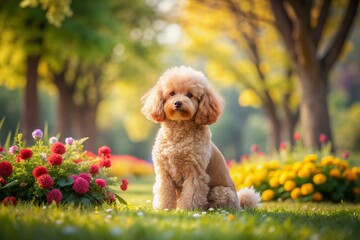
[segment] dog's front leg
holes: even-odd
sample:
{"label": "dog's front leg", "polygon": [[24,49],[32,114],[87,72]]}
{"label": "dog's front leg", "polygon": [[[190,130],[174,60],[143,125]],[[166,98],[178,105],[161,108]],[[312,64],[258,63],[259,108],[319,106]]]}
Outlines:
{"label": "dog's front leg", "polygon": [[177,202],[177,208],[187,210],[194,210],[205,209],[208,204],[207,196],[209,192],[209,188],[208,185],[209,181],[209,177],[205,172],[201,175],[197,174],[190,174],[184,182],[182,187],[182,191],[179,198]]}
{"label": "dog's front leg", "polygon": [[156,209],[175,209],[176,207],[176,188],[171,178],[166,174],[162,174],[158,173],[156,176],[155,185],[154,183],[153,190],[154,195],[153,204],[153,208]]}

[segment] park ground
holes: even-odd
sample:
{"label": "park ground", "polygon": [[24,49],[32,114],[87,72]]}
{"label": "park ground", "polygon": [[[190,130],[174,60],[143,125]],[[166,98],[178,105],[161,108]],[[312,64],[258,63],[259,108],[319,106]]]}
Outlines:
{"label": "park ground", "polygon": [[0,207],[0,239],[141,239],[290,239],[358,239],[360,232],[360,205],[341,203],[337,204],[325,203],[312,203],[276,202],[264,203],[257,209],[253,210],[249,209],[235,213],[220,209],[209,210],[202,212],[190,211],[155,211],[151,209],[153,176],[138,178],[129,178],[129,189],[125,192],[119,192],[123,198],[128,201],[128,207],[119,203],[111,205],[105,205],[97,207],[77,208],[70,206],[43,205],[37,206],[27,203],[21,203],[14,207]]}

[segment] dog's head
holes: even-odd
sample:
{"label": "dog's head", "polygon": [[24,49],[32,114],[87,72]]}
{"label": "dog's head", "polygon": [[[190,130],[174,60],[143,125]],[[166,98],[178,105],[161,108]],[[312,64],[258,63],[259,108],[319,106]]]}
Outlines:
{"label": "dog's head", "polygon": [[223,101],[216,91],[212,89],[203,73],[195,70],[189,67],[182,66],[180,67],[175,67],[168,70],[161,76],[156,84],[142,99],[143,104],[142,113],[149,119],[155,122],[162,122],[168,120],[178,121],[183,120],[195,121],[199,125],[209,125],[215,122],[220,115],[223,109]]}

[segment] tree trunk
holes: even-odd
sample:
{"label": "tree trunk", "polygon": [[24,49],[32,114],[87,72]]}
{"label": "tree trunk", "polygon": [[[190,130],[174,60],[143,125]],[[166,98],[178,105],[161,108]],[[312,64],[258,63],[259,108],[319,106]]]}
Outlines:
{"label": "tree trunk", "polygon": [[75,138],[73,129],[74,123],[74,112],[76,112],[73,101],[73,89],[67,85],[65,78],[66,68],[63,71],[57,74],[54,74],[54,81],[57,87],[59,95],[58,101],[57,118],[57,129],[63,138],[69,137],[73,137]]}
{"label": "tree trunk", "polygon": [[275,108],[273,104],[269,102],[263,102],[262,105],[263,109],[268,121],[268,130],[269,132],[267,142],[267,147],[269,152],[276,151],[278,151],[280,143],[281,138],[280,129],[280,124],[278,116],[277,116]]}
{"label": "tree trunk", "polygon": [[38,67],[40,59],[40,55],[29,55],[26,60],[26,78],[25,95],[22,113],[21,128],[21,132],[23,133],[24,139],[28,141],[32,139],[32,131],[39,127],[39,104],[37,88],[38,72]]}
{"label": "tree trunk", "polygon": [[84,145],[86,149],[92,151],[96,151],[97,147],[98,130],[96,124],[96,119],[97,105],[95,106],[88,106],[88,104],[84,104],[80,106],[77,106],[76,117],[75,116],[76,122],[75,121],[74,125],[76,128],[77,137],[84,138],[82,137],[87,137],[89,138],[85,143]]}
{"label": "tree trunk", "polygon": [[[310,69],[297,69],[300,77],[301,96],[300,115],[302,125],[302,129],[305,146],[309,148],[315,148],[320,149],[320,144],[319,137],[322,133],[326,134],[328,140],[333,142],[332,140],[332,136],[330,120],[328,109],[327,92],[327,81],[326,76],[319,71],[315,71]],[[334,142],[333,144],[333,151],[334,149]]]}

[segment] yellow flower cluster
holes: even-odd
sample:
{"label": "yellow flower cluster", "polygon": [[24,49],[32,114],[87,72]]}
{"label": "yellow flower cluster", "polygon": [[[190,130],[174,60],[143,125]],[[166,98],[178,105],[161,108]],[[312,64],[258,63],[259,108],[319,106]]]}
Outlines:
{"label": "yellow flower cluster", "polygon": [[230,168],[230,174],[235,183],[237,189],[253,186],[257,190],[261,192],[263,201],[269,201],[277,199],[292,199],[302,201],[331,201],[336,202],[343,201],[360,202],[360,166],[350,167],[348,161],[331,156],[320,157],[316,154],[308,154],[300,161],[283,164],[276,160],[257,162],[248,162],[237,164],[232,164]]}

